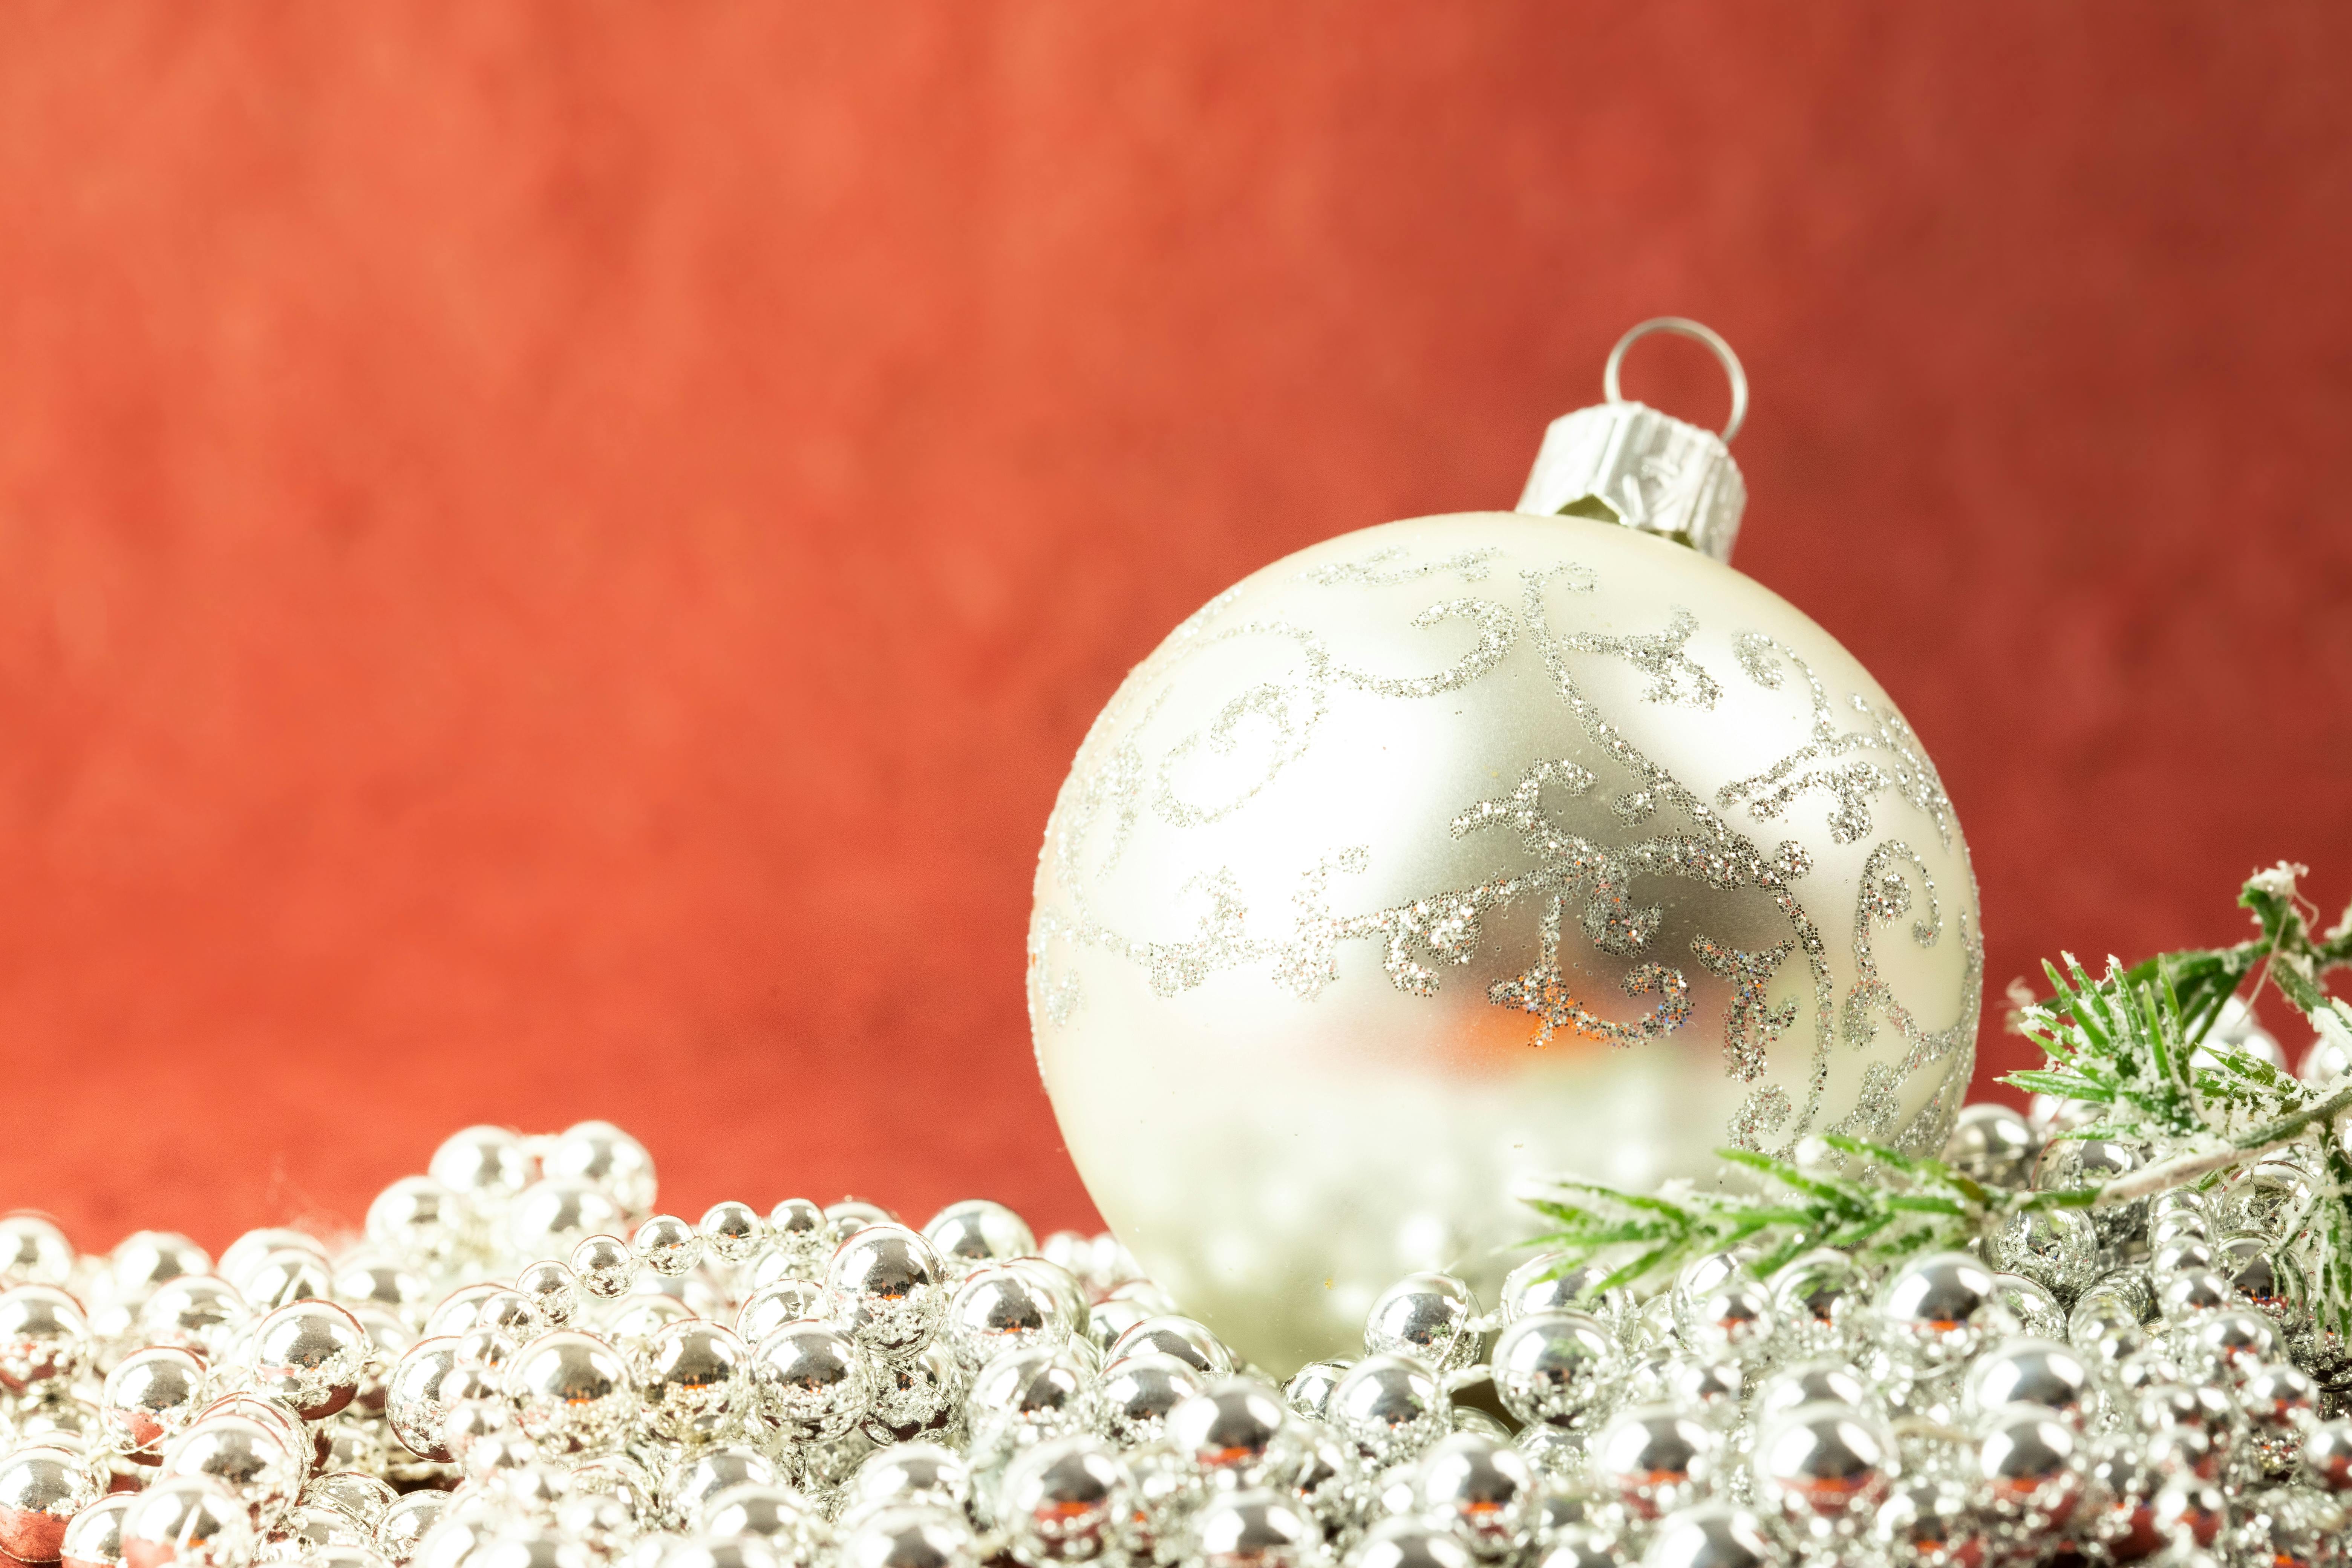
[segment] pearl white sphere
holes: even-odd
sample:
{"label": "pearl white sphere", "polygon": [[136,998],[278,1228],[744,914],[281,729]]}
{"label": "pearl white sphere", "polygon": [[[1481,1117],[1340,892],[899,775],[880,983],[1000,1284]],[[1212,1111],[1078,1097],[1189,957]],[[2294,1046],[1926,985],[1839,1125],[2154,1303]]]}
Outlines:
{"label": "pearl white sphere", "polygon": [[1803,1137],[1838,1130],[1932,1155],[1940,1151],[1971,1071],[1982,974],[1975,887],[1958,823],[1925,750],[1876,682],[1831,636],[1770,591],[1689,547],[1586,518],[1479,513],[1397,522],[1310,547],[1213,599],[1132,673],[1092,727],[1048,823],[1031,930],[1029,983],[1037,1055],[1067,1143],[1102,1214],[1150,1274],[1252,1361],[1277,1373],[1349,1347],[1381,1289],[1409,1271],[1446,1269],[1489,1300],[1534,1218],[1507,1195],[1516,1182],[1563,1173],[1642,1188],[1673,1176],[1712,1179],[1726,1144],[1787,1152]]}

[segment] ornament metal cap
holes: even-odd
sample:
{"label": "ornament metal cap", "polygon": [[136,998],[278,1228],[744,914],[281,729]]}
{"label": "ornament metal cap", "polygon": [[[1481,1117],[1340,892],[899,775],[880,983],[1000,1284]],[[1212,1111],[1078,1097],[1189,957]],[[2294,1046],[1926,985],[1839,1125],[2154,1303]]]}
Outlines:
{"label": "ornament metal cap", "polygon": [[[1721,335],[1694,320],[1667,317],[1644,321],[1624,334],[1607,359],[1603,377],[1604,403],[1568,414],[1550,424],[1516,511],[1543,516],[1570,515],[1616,522],[1677,541],[1727,564],[1746,501],[1745,482],[1727,447],[1746,416],[1748,386],[1739,360]],[[1627,351],[1641,338],[1659,331],[1692,338],[1711,349],[1727,374],[1732,395],[1731,413],[1720,435],[1622,396],[1619,374]]]}

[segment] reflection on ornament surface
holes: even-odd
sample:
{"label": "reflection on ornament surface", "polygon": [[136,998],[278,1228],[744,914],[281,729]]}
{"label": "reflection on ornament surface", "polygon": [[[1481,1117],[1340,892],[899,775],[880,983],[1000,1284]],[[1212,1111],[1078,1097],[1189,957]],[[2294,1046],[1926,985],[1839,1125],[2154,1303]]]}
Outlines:
{"label": "reflection on ornament surface", "polygon": [[1519,1179],[1569,1173],[1622,1186],[1717,1176],[1718,1146],[1779,1151],[1831,1130],[1936,1152],[1969,1081],[1982,974],[1976,890],[1960,830],[1931,762],[1877,682],[1823,630],[1772,593],[1693,549],[1603,520],[1477,512],[1394,523],[1319,544],[1262,571],[1204,606],[1132,673],[1090,731],[1048,823],[1030,940],[1029,984],[1038,1059],[1073,1157],[1115,1232],[1180,1302],[1271,1372],[1353,1348],[1372,1297],[1405,1271],[1449,1268],[1489,1299],[1528,1224],[1507,1194]]}

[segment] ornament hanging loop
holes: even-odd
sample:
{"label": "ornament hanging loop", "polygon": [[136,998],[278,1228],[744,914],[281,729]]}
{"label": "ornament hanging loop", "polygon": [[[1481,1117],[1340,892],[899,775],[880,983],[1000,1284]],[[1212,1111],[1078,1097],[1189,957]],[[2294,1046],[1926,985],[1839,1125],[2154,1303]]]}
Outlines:
{"label": "ornament hanging loop", "polygon": [[1748,399],[1748,385],[1743,365],[1726,339],[1704,323],[1682,317],[1660,317],[1644,321],[1625,332],[1613,347],[1603,367],[1604,399],[1612,405],[1625,403],[1621,385],[1621,369],[1630,348],[1643,337],[1658,333],[1676,335],[1700,342],[1711,352],[1726,374],[1731,395],[1730,413],[1718,438],[1727,445],[1735,438],[1746,417]]}
{"label": "ornament hanging loop", "polygon": [[[1606,402],[1566,415],[1549,426],[1516,510],[1539,516],[1570,516],[1619,524],[1686,545],[1718,562],[1728,562],[1745,503],[1745,485],[1726,445],[1744,423],[1749,392],[1743,366],[1724,338],[1701,323],[1677,316],[1644,321],[1622,336],[1607,359],[1602,376]],[[1620,379],[1622,361],[1633,342],[1658,331],[1690,338],[1708,347],[1727,373],[1732,396],[1731,413],[1721,435],[1623,397]]]}

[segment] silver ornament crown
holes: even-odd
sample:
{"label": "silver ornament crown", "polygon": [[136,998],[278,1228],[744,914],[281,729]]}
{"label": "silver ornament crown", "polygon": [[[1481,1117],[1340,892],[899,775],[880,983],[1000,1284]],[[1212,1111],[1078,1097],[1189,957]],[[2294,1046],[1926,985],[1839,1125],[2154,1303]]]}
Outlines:
{"label": "silver ornament crown", "polygon": [[[1604,403],[1578,410],[1551,422],[1516,511],[1539,515],[1572,515],[1618,523],[1680,542],[1727,564],[1746,501],[1745,482],[1727,447],[1745,418],[1748,390],[1744,370],[1728,343],[1710,328],[1689,319],[1668,317],[1650,320],[1633,328],[1616,344],[1604,366]],[[1628,349],[1643,337],[1661,332],[1692,338],[1712,350],[1729,379],[1733,407],[1720,435],[1622,396],[1619,374]]]}

